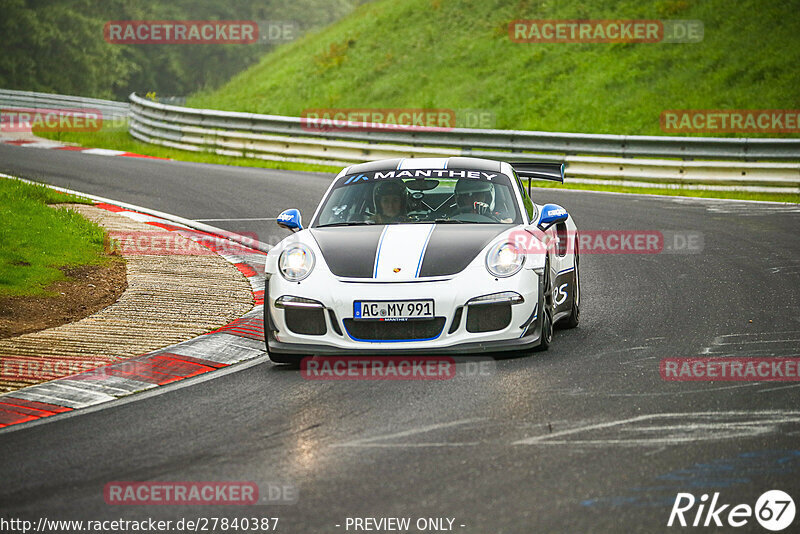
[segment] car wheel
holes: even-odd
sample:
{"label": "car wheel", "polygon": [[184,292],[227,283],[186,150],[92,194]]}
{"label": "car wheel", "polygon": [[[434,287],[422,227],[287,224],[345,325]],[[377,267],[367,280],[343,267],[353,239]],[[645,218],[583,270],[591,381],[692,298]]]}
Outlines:
{"label": "car wheel", "polygon": [[580,318],[580,303],[581,295],[579,271],[579,257],[576,249],[574,263],[574,277],[575,281],[574,285],[575,286],[571,313],[567,320],[563,322],[563,327],[568,329],[578,326]]}
{"label": "car wheel", "polygon": [[542,351],[548,350],[553,338],[553,332],[552,321],[550,312],[546,312],[543,320],[541,340],[540,344],[537,348],[537,350]]}
{"label": "car wheel", "polygon": [[544,276],[543,291],[544,297],[542,301],[542,307],[544,311],[540,341],[540,343],[536,349],[538,351],[544,351],[548,349],[553,337],[553,323],[552,319],[553,311],[553,302],[551,278],[549,261],[546,261],[544,269]]}

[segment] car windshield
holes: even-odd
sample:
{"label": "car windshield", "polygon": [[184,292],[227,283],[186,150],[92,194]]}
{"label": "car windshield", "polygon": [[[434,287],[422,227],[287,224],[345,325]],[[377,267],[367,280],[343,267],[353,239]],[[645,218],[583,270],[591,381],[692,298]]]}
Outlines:
{"label": "car windshield", "polygon": [[324,203],[315,223],[314,227],[377,224],[426,223],[477,223],[520,224],[521,218],[509,177],[498,172],[450,169],[444,170],[421,169],[398,171],[379,171],[347,175],[339,178]]}

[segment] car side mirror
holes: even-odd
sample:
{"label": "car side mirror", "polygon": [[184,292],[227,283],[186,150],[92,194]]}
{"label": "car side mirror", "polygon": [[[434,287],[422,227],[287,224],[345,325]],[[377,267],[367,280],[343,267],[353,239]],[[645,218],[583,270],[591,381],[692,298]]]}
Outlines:
{"label": "car side mirror", "polygon": [[298,209],[292,208],[284,211],[278,216],[276,221],[278,225],[291,231],[296,232],[303,229],[301,222],[301,214]]}
{"label": "car side mirror", "polygon": [[543,232],[555,224],[566,222],[569,216],[566,210],[561,206],[554,204],[547,204],[542,207],[537,225]]}

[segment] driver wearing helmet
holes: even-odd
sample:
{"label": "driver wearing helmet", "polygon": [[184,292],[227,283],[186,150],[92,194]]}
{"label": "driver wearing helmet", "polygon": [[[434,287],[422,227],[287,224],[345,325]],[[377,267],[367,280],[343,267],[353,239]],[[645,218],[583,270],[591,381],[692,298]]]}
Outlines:
{"label": "driver wearing helmet", "polygon": [[495,210],[495,190],[493,185],[489,182],[476,179],[466,178],[460,178],[456,184],[454,192],[457,205],[457,214],[478,214],[499,222],[511,222],[512,219],[505,217],[499,212]]}
{"label": "driver wearing helmet", "polygon": [[376,212],[373,217],[373,221],[378,224],[384,224],[406,221],[407,190],[402,180],[397,179],[380,182],[373,188],[373,198]]}

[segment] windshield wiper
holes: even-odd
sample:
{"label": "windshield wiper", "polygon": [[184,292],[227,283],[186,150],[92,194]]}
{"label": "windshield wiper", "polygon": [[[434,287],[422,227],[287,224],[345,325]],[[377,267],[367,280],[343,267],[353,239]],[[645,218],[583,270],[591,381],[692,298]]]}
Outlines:
{"label": "windshield wiper", "polygon": [[472,224],[474,223],[470,221],[465,221],[454,219],[435,219],[433,220],[425,220],[413,221],[409,224]]}
{"label": "windshield wiper", "polygon": [[404,224],[442,224],[455,223],[462,224],[469,223],[465,221],[450,219],[436,219],[434,220],[426,220],[410,221]]}
{"label": "windshield wiper", "polygon": [[321,225],[317,225],[316,228],[332,227],[345,226],[371,225],[376,224],[373,222],[368,222],[363,221],[359,222],[344,222],[332,223]]}

